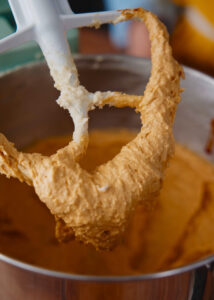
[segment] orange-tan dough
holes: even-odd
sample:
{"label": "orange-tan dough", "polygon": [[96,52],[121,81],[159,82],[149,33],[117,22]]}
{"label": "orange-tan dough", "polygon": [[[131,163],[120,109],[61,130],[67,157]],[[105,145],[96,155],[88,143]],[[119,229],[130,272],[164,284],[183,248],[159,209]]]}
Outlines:
{"label": "orange-tan dough", "polygon": [[151,76],[143,96],[130,96],[118,93],[106,99],[100,106],[107,104],[119,107],[128,106],[135,107],[140,114],[143,125],[138,135],[121,149],[120,153],[110,161],[98,167],[93,172],[89,172],[80,167],[79,160],[84,154],[87,147],[87,136],[83,137],[79,143],[72,141],[65,147],[48,157],[40,154],[30,154],[18,152],[13,145],[8,141],[4,135],[0,134],[0,172],[9,177],[15,177],[33,186],[41,201],[45,203],[58,222],[57,231],[63,240],[73,236],[86,243],[92,243],[96,248],[108,249],[114,246],[120,235],[124,232],[130,217],[139,203],[148,201],[160,191],[163,178],[164,171],[174,150],[174,143],[172,128],[177,105],[180,100],[180,91],[179,80],[183,73],[182,69],[174,59],[168,41],[168,34],[163,24],[153,14],[142,9],[126,10],[122,12],[122,19],[137,19],[144,21],[150,33],[152,57],[152,69]]}
{"label": "orange-tan dough", "polygon": [[[182,146],[177,144],[175,148],[175,154],[171,160],[165,176],[162,189],[158,197],[150,200],[149,205],[139,205],[119,245],[111,251],[97,251],[94,247],[80,243],[74,240],[64,243],[58,243],[55,237],[55,222],[53,217],[49,212],[47,208],[38,198],[31,187],[14,179],[8,179],[0,174],[0,252],[16,259],[45,268],[78,274],[105,275],[129,275],[155,272],[187,264],[214,253],[214,244],[213,240],[214,232],[213,219],[214,195],[211,188],[214,184],[214,165],[206,161],[195,153]],[[105,163],[119,153],[120,149],[137,135],[133,132],[115,129],[110,131],[101,130],[89,133],[89,145],[86,155],[81,159],[80,164],[86,171],[91,172],[99,165]],[[26,151],[42,153],[44,155],[51,155],[58,149],[65,146],[69,141],[70,137],[55,137],[41,140],[30,146]]]}

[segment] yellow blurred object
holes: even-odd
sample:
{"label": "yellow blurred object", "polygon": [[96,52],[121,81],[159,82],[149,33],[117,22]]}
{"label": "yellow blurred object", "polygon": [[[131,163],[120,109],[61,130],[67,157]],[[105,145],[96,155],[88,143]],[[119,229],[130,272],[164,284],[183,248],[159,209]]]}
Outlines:
{"label": "yellow blurred object", "polygon": [[183,15],[179,20],[175,29],[172,35],[171,41],[175,57],[183,63],[206,72],[210,74],[214,75],[214,12],[214,1],[212,0],[202,1],[204,0],[174,0],[175,3],[179,5],[184,6],[184,11]]}

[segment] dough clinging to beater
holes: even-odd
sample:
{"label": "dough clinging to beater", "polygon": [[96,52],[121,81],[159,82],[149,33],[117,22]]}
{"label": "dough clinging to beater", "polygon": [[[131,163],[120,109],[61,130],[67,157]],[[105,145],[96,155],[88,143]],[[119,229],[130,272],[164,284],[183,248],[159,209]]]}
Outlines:
{"label": "dough clinging to beater", "polygon": [[137,137],[121,149],[120,153],[110,161],[99,166],[92,174],[81,168],[78,162],[86,150],[87,144],[87,136],[82,136],[79,143],[72,141],[65,148],[61,149],[55,154],[49,157],[38,154],[29,154],[18,152],[10,142],[1,134],[0,139],[0,172],[8,176],[12,176],[33,186],[37,194],[55,216],[58,221],[58,233],[63,234],[63,240],[73,236],[86,243],[90,243],[100,249],[108,249],[114,246],[118,240],[120,234],[124,232],[127,223],[137,204],[142,201],[147,201],[160,190],[164,171],[174,150],[174,143],[172,128],[177,105],[180,100],[180,89],[179,80],[183,73],[182,69],[172,56],[172,52],[168,42],[168,34],[163,24],[151,12],[141,9],[121,11],[120,20],[136,19],[145,22],[150,34],[152,58],[152,70],[150,78],[143,96],[128,95],[115,92],[111,92],[100,101],[92,105],[101,107],[107,104],[119,107],[128,106],[135,107],[140,114],[143,125]]}

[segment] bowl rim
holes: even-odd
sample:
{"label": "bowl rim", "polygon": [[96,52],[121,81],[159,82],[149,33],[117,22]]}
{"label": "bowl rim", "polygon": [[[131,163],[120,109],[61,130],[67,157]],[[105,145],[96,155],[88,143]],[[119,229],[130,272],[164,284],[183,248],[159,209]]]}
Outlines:
{"label": "bowl rim", "polygon": [[172,269],[165,270],[160,272],[131,275],[109,275],[111,276],[103,275],[87,275],[75,274],[47,269],[39,267],[26,263],[20,261],[7,256],[3,254],[0,254],[0,260],[17,268],[44,276],[76,281],[93,282],[124,282],[150,280],[154,280],[177,275],[191,271],[193,271],[201,267],[205,267],[209,269],[214,260],[214,255],[208,256],[208,257],[187,265]]}
{"label": "bowl rim", "polygon": [[[187,265],[159,272],[131,275],[113,275],[109,276],[105,275],[88,275],[74,274],[65,272],[57,271],[35,266],[21,261],[8,256],[4,254],[0,253],[0,260],[15,267],[31,272],[41,275],[63,279],[79,281],[94,282],[124,282],[148,280],[152,280],[181,274],[187,272],[192,271],[201,267],[206,266],[208,269],[214,261],[214,254],[201,259]],[[86,54],[88,55],[75,54],[73,56],[75,60],[89,60],[97,62],[101,62],[106,60],[110,60],[113,62],[125,62],[141,64],[143,65],[151,63],[150,59],[146,58],[135,57],[122,54]],[[183,66],[185,73],[204,80],[210,83],[214,86],[214,78],[197,70],[191,68],[187,66]],[[17,67],[8,71],[0,73],[0,78],[5,75],[12,73],[17,72],[26,68],[31,68],[35,66],[43,65],[45,61],[37,61],[39,62],[28,63],[22,66]]]}

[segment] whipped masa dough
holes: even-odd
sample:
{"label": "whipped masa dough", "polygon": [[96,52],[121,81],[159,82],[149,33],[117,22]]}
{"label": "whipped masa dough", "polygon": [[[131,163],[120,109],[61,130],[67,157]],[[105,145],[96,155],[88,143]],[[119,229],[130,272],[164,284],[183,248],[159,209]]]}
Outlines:
{"label": "whipped masa dough", "polygon": [[[75,240],[65,243],[58,243],[54,234],[55,220],[47,208],[38,198],[31,187],[14,179],[7,179],[4,175],[0,176],[1,199],[0,204],[0,252],[22,261],[49,269],[79,274],[104,275],[130,275],[155,272],[187,264],[214,253],[214,166],[183,146],[176,144],[175,149],[175,154],[171,160],[165,175],[162,188],[158,196],[152,198],[148,202],[138,206],[119,244],[111,251],[96,251],[95,247],[85,245]],[[100,165],[112,159],[120,152],[121,148],[135,138],[136,133],[126,130],[116,130],[108,131],[100,130],[89,133],[89,144],[86,154],[79,162],[82,168],[91,173]],[[24,151],[41,153],[46,156],[54,154],[57,150],[67,145],[72,137],[54,137],[41,140],[29,147]]]}
{"label": "whipped masa dough", "polygon": [[[168,34],[163,24],[151,13],[142,9],[122,11],[119,20],[137,19],[145,23],[150,33],[152,58],[152,69],[151,76],[143,96],[132,96],[114,92],[89,94],[78,82],[77,76],[69,77],[65,69],[65,76],[59,77],[55,74],[56,87],[62,92],[58,102],[61,106],[69,110],[75,124],[74,139],[66,146],[50,156],[34,153],[30,154],[17,151],[13,144],[9,142],[3,134],[0,135],[0,172],[8,177],[14,177],[33,186],[40,199],[49,209],[56,219],[57,223],[57,234],[60,240],[67,240],[74,236],[83,242],[92,244],[96,249],[108,249],[114,246],[125,229],[131,216],[139,203],[146,203],[160,191],[163,179],[163,175],[174,150],[174,143],[172,128],[177,105],[180,100],[180,78],[183,74],[182,69],[172,56],[172,52],[168,42]],[[135,107],[136,111],[140,112],[143,126],[137,136],[121,149],[119,153],[111,160],[99,166],[90,173],[81,167],[79,161],[85,154],[88,145],[87,126],[88,119],[87,115],[88,111],[96,106],[102,107],[106,104],[118,107],[128,106]]]}

